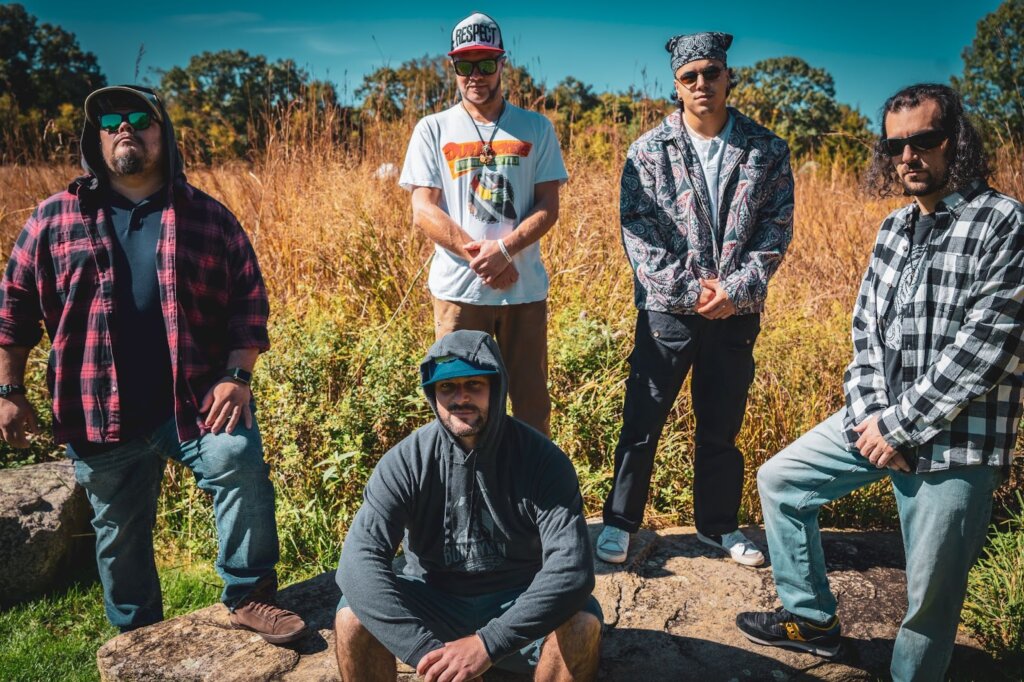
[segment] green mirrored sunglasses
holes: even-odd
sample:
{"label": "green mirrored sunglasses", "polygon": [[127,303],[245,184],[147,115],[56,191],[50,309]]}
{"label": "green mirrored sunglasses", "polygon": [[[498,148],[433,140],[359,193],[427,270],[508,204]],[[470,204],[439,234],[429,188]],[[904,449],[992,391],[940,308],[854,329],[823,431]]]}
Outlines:
{"label": "green mirrored sunglasses", "polygon": [[125,113],[107,113],[99,115],[99,127],[103,130],[109,132],[116,132],[120,127],[123,122],[127,121],[132,128],[136,130],[143,130],[149,127],[153,121],[153,117],[149,112],[139,111]]}
{"label": "green mirrored sunglasses", "polygon": [[478,70],[480,74],[486,76],[493,75],[497,71],[500,58],[488,58],[476,61],[453,59],[453,63],[454,69],[459,76],[468,77],[474,72],[474,69]]}

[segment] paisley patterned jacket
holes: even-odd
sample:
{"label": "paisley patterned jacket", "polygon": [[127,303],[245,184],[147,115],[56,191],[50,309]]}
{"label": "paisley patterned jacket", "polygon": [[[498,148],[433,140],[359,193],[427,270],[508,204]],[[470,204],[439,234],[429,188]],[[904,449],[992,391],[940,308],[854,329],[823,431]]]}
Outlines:
{"label": "paisley patterned jacket", "polygon": [[719,204],[719,234],[713,229],[709,214],[708,190],[697,156],[677,110],[631,145],[622,175],[620,205],[623,244],[634,274],[636,308],[681,314],[694,313],[700,292],[699,278],[718,278],[740,315],[763,311],[768,281],[778,267],[792,238],[794,187],[787,143],[771,132],[730,107],[734,123],[722,163]]}

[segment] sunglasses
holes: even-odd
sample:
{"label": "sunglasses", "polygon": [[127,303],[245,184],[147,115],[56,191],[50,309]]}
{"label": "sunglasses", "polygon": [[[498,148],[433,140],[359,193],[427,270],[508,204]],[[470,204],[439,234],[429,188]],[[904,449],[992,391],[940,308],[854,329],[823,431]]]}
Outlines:
{"label": "sunglasses", "polygon": [[467,77],[472,75],[475,70],[484,76],[492,75],[497,72],[500,58],[487,58],[476,61],[453,59],[452,62],[456,73],[460,76]]}
{"label": "sunglasses", "polygon": [[920,152],[931,150],[942,144],[948,137],[948,133],[943,130],[932,130],[918,133],[904,138],[884,138],[879,141],[879,146],[884,153],[891,157],[901,156],[906,146],[910,145],[913,150]]}
{"label": "sunglasses", "polygon": [[153,122],[153,117],[149,112],[137,111],[126,113],[107,113],[99,115],[99,125],[100,129],[112,133],[117,131],[123,122],[127,121],[132,128],[136,130],[143,130],[149,127]]}
{"label": "sunglasses", "polygon": [[703,76],[705,82],[711,82],[717,80],[721,75],[724,69],[718,66],[710,66],[698,71],[687,71],[676,77],[676,80],[685,86],[691,86],[696,84],[699,76]]}

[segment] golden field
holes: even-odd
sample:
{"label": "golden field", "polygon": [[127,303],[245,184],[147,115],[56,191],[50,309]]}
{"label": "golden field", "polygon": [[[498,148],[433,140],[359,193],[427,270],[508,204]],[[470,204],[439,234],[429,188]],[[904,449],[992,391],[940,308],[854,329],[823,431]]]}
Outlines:
{"label": "golden field", "polygon": [[[374,172],[384,163],[401,164],[412,121],[369,124],[359,145],[334,145],[313,133],[289,135],[249,162],[191,169],[189,181],[223,202],[238,216],[254,243],[272,297],[272,349],[257,368],[256,390],[260,422],[276,482],[285,565],[301,572],[332,565],[370,469],[382,452],[430,416],[416,388],[415,366],[432,339],[431,311],[424,278],[431,245],[412,225],[408,196],[392,178],[377,179]],[[752,475],[758,465],[842,404],[841,376],[850,354],[849,315],[877,227],[888,212],[905,201],[869,199],[859,188],[857,176],[840,163],[803,165],[797,159],[795,237],[783,265],[774,279],[756,350],[757,373],[740,442],[749,464],[743,518],[756,523],[761,514]],[[576,462],[589,513],[597,513],[608,488],[634,317],[631,274],[619,240],[618,178],[629,137],[615,126],[601,134],[603,152],[595,153],[593,139],[577,132],[564,152],[571,180],[562,190],[560,220],[542,243],[551,277],[549,337],[554,438]],[[662,439],[648,519],[654,525],[690,522],[693,417],[685,388]],[[36,202],[66,185],[78,170],[71,166],[0,167],[0,245],[5,255]],[[171,468],[162,505],[161,531],[188,553],[208,555],[215,550],[206,502],[182,470]],[[825,521],[834,525],[893,526],[894,506],[886,487],[873,488],[831,505]],[[1003,149],[992,184],[1013,196],[1024,197],[1020,152]],[[0,462],[60,456],[44,436],[28,454],[0,450]],[[32,390],[35,403],[44,409],[46,398],[41,381]],[[32,376],[39,379],[44,355],[33,355]]]}

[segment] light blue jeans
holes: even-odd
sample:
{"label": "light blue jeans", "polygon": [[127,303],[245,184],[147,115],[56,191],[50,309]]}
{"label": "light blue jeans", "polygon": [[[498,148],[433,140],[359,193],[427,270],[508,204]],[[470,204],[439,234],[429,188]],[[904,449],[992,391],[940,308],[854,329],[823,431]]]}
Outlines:
{"label": "light blue jeans", "polygon": [[75,461],[76,478],[86,491],[94,512],[98,572],[103,587],[106,612],[111,623],[125,632],[163,619],[161,592],[154,559],[152,531],[156,520],[157,500],[167,459],[176,459],[191,470],[200,488],[212,495],[219,546],[216,568],[225,584],[221,600],[231,608],[251,592],[262,579],[276,579],[275,568],[279,555],[274,506],[274,492],[263,456],[262,442],[255,421],[252,430],[241,424],[231,433],[207,434],[198,439],[179,443],[173,418],[147,436],[132,440],[113,450]]}
{"label": "light blue jeans", "polygon": [[782,605],[794,615],[819,621],[830,619],[836,612],[836,600],[828,585],[817,516],[821,506],[875,481],[890,477],[896,498],[906,555],[908,609],[897,636],[891,664],[892,678],[898,682],[942,680],[950,659],[965,593],[968,573],[983,547],[990,518],[993,492],[1003,480],[1001,469],[987,466],[959,467],[946,471],[917,474],[876,468],[864,457],[847,449],[843,429],[843,414],[840,410],[761,466],[757,476],[774,579]]}

